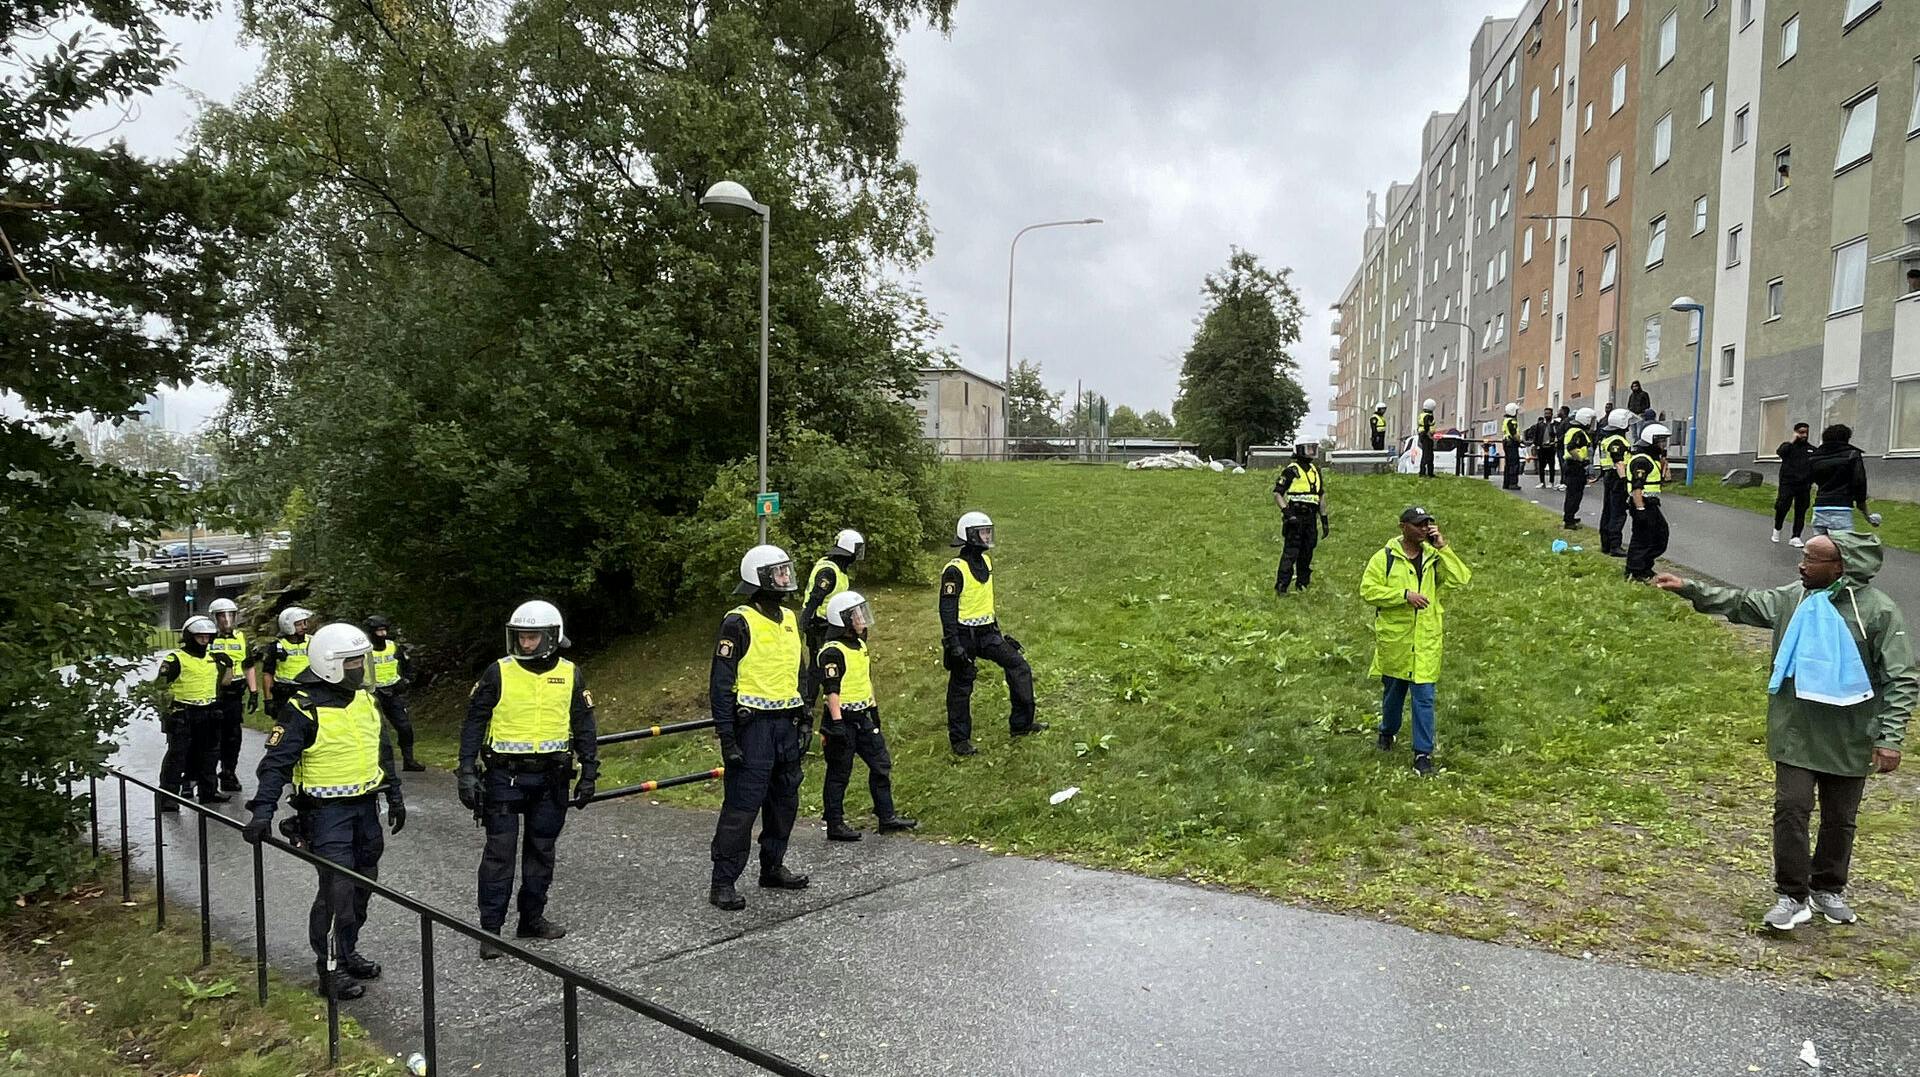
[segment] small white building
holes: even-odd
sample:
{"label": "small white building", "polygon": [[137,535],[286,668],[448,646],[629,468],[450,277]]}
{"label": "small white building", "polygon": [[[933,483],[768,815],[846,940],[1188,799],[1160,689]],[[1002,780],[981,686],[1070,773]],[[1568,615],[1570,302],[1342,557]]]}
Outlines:
{"label": "small white building", "polygon": [[1004,384],[957,366],[923,368],[919,373],[919,394],[912,404],[921,423],[923,437],[933,442],[942,457],[962,459],[1004,458],[1006,451],[1005,437],[1006,391]]}

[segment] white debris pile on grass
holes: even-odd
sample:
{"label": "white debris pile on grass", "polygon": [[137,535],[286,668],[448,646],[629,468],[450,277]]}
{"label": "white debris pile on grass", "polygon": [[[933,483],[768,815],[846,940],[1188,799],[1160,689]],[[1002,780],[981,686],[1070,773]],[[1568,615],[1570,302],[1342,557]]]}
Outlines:
{"label": "white debris pile on grass", "polygon": [[1162,470],[1183,469],[1224,471],[1226,467],[1218,462],[1204,460],[1190,451],[1181,450],[1140,459],[1128,462],[1126,467],[1131,470]]}

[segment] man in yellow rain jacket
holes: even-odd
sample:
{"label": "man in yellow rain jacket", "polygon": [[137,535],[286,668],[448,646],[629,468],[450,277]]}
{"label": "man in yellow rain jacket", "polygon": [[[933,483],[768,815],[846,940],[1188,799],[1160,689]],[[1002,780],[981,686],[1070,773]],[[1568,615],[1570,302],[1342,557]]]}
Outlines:
{"label": "man in yellow rain jacket", "polygon": [[1413,699],[1414,770],[1425,776],[1433,771],[1432,755],[1435,745],[1435,687],[1440,669],[1443,640],[1443,594],[1471,581],[1471,571],[1446,541],[1430,512],[1418,506],[1406,508],[1399,518],[1401,534],[1372,556],[1361,580],[1361,598],[1376,609],[1376,648],[1369,674],[1383,679],[1382,717],[1378,731],[1378,747],[1391,752],[1409,693]]}

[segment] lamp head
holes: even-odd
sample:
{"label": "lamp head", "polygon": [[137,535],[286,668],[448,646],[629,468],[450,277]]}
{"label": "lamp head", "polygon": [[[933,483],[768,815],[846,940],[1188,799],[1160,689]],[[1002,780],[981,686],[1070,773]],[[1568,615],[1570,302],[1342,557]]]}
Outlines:
{"label": "lamp head", "polygon": [[748,190],[736,181],[722,180],[712,185],[700,200],[700,205],[717,216],[730,217],[765,216],[769,207],[754,200]]}
{"label": "lamp head", "polygon": [[1681,296],[1673,301],[1670,305],[1670,309],[1677,311],[1691,311],[1704,309],[1702,305],[1690,296]]}

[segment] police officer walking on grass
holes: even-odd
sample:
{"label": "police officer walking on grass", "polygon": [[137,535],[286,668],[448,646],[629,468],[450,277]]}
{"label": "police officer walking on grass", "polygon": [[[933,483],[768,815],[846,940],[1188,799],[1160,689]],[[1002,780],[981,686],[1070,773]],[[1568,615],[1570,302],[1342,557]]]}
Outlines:
{"label": "police officer walking on grass", "polygon": [[[568,644],[560,611],[548,601],[532,600],[517,606],[505,627],[509,654],[485,668],[472,690],[461,739],[458,781],[460,801],[479,817],[487,835],[478,874],[478,903],[482,928],[497,935],[504,926],[518,859],[520,874],[516,938],[550,940],[564,937],[566,929],[544,916],[555,865],[556,847],[569,807],[582,808],[594,797],[598,771],[597,729],[592,698],[576,665],[558,654]],[[494,960],[502,951],[483,942],[479,957]],[[578,779],[569,790],[578,763]]]}
{"label": "police officer walking on grass", "polygon": [[1047,723],[1036,721],[1031,669],[1018,640],[1002,632],[996,618],[990,549],[994,546],[994,524],[984,512],[970,511],[959,518],[953,545],[960,550],[942,571],[938,600],[942,632],[943,661],[949,675],[946,699],[950,746],[955,756],[971,756],[978,752],[971,740],[971,698],[977,676],[977,660],[983,657],[1001,666],[1006,675],[1010,699],[1009,731],[1016,737],[1047,730]]}
{"label": "police officer walking on grass", "polygon": [[[373,699],[364,686],[371,643],[359,627],[337,623],[324,626],[312,635],[308,650],[310,665],[294,680],[297,687],[277,716],[257,771],[256,793],[248,805],[252,814],[242,833],[254,845],[267,835],[283,789],[291,782],[300,842],[316,856],[375,880],[385,841],[375,800],[376,793],[385,794],[391,831],[397,835],[405,826],[406,812],[392,752]],[[354,999],[365,993],[360,981],[378,978],[382,967],[359,953],[356,942],[366,918],[370,892],[342,873],[323,870],[309,918],[309,942],[316,956],[320,995],[340,999]]]}
{"label": "police officer walking on grass", "polygon": [[798,809],[798,797],[803,778],[802,761],[813,731],[804,696],[810,659],[805,650],[798,614],[783,605],[784,597],[798,590],[791,556],[775,545],[758,545],[743,556],[734,593],[748,599],[723,617],[710,669],[710,706],[725,765],[723,803],[711,846],[712,872],[708,902],[728,912],[746,907],[734,884],[745,869],[754,821],[761,818],[759,886],[770,889],[799,890],[809,886],[808,876],[790,871],[784,861]]}
{"label": "police officer walking on grass", "polygon": [[880,713],[872,682],[869,640],[873,617],[870,605],[859,592],[845,591],[830,598],[825,607],[828,635],[818,652],[813,684],[823,693],[826,773],[823,791],[823,812],[829,840],[848,842],[861,840],[861,831],[845,824],[844,801],[856,755],[867,764],[869,789],[880,833],[912,830],[918,821],[896,813],[890,777],[892,762],[880,724]]}
{"label": "police officer walking on grass", "polygon": [[382,715],[394,728],[405,771],[420,772],[427,769],[414,758],[415,733],[403,693],[412,680],[411,660],[405,650],[393,637],[391,620],[383,616],[374,615],[367,617],[364,628],[374,647],[369,655],[373,695]]}
{"label": "police officer walking on grass", "polygon": [[1316,447],[1311,441],[1297,440],[1293,448],[1293,460],[1283,468],[1274,486],[1275,503],[1283,510],[1283,550],[1275,582],[1275,593],[1283,596],[1288,593],[1290,584],[1297,579],[1298,590],[1305,591],[1311,582],[1313,554],[1319,537],[1327,532],[1328,524],[1325,509],[1324,477],[1315,462]]}
{"label": "police officer walking on grass", "polygon": [[[222,719],[217,697],[233,678],[233,663],[227,654],[212,648],[217,629],[212,617],[194,615],[182,628],[180,646],[162,658],[155,680],[168,688],[170,699],[162,724],[167,744],[161,765],[160,788],[184,797],[197,791],[199,804],[225,803],[231,798],[218,791],[216,770],[219,756]],[[178,812],[178,805],[171,798],[161,797],[157,809],[163,812]]]}
{"label": "police officer walking on grass", "polygon": [[237,627],[238,607],[231,599],[218,598],[209,605],[208,612],[217,628],[209,649],[227,657],[234,675],[220,686],[217,698],[219,717],[219,785],[222,792],[240,792],[242,787],[237,775],[237,763],[242,740],[245,701],[251,695],[256,707],[258,697],[253,658],[248,654],[246,634]]}
{"label": "police officer walking on grass", "polygon": [[1624,409],[1613,409],[1608,413],[1606,427],[1601,430],[1597,461],[1601,471],[1603,505],[1599,530],[1602,552],[1609,556],[1626,557],[1623,535],[1627,514],[1627,465],[1632,453],[1628,431],[1633,421],[1632,414]]}

